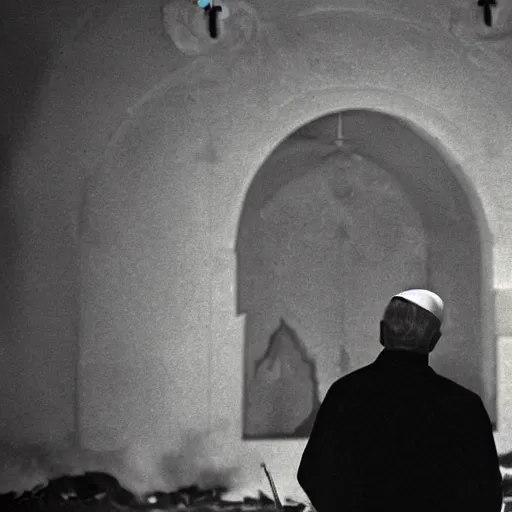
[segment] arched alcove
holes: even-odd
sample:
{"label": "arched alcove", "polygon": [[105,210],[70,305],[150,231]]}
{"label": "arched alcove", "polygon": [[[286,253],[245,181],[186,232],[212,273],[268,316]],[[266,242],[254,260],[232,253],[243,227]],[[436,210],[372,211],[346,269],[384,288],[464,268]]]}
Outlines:
{"label": "arched alcove", "polygon": [[[426,286],[438,292],[446,300],[447,308],[443,340],[431,358],[434,369],[482,395],[493,421],[495,417],[495,375],[489,369],[495,366],[493,340],[488,327],[492,319],[491,283],[480,233],[483,222],[458,171],[445,155],[440,141],[436,141],[404,120],[372,110],[348,110],[343,112],[344,135],[355,152],[343,152],[332,143],[336,135],[337,115],[327,115],[304,125],[282,142],[263,163],[248,189],[239,223],[236,249],[237,257],[238,313],[245,315],[244,438],[307,437],[317,406],[334,379],[372,361],[379,351],[378,321],[389,296],[407,287]],[[284,408],[282,403],[301,404],[298,394],[319,398],[305,401],[309,406]]]}

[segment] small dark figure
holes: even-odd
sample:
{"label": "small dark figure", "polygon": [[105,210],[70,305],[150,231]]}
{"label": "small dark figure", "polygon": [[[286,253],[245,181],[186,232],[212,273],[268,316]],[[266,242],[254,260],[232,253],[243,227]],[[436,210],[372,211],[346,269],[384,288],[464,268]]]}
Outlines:
{"label": "small dark figure", "polygon": [[502,504],[502,479],[490,419],[479,396],[435,372],[429,365],[429,354],[440,339],[444,305],[440,297],[426,290],[409,290],[392,298],[385,311],[381,324],[380,341],[384,348],[373,363],[339,379],[330,388],[320,408],[298,471],[298,480],[317,512],[373,512],[380,510],[399,512],[500,512]]}

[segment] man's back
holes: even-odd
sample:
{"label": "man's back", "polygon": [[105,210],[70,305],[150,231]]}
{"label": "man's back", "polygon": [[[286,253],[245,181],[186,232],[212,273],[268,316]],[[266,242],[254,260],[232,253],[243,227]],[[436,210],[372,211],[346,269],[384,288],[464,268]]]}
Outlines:
{"label": "man's back", "polygon": [[404,351],[384,350],[375,362],[340,379],[331,387],[321,407],[299,469],[298,480],[320,512],[340,511],[345,512],[387,510],[419,512],[499,512],[501,505],[501,477],[490,422],[480,399],[476,394],[435,373],[428,365],[428,357]]}

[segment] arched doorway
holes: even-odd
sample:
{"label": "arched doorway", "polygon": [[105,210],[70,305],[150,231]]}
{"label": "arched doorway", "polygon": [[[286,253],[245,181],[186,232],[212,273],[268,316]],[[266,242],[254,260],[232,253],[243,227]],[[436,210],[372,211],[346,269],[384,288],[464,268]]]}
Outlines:
{"label": "arched doorway", "polygon": [[[448,304],[443,341],[432,358],[433,368],[486,397],[485,390],[494,376],[486,374],[488,333],[484,332],[483,303],[488,304],[478,220],[469,197],[439,149],[404,120],[371,110],[348,110],[343,113],[344,134],[356,151],[347,155],[332,144],[336,134],[337,115],[328,115],[305,125],[283,141],[261,166],[247,193],[240,220],[237,241],[238,313],[245,313],[244,438],[307,437],[318,405],[331,383],[339,377],[373,360],[379,350],[377,325],[388,297],[406,287],[426,286],[440,293]],[[486,402],[492,418],[496,417],[493,403]]]}

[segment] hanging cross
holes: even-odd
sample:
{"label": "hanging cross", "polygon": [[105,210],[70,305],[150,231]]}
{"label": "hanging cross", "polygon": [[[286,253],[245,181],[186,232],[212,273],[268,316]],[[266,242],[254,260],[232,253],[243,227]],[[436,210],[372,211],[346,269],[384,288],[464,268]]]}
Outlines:
{"label": "hanging cross", "polygon": [[478,0],[478,6],[483,7],[484,17],[484,21],[485,23],[489,28],[492,24],[492,15],[491,6],[495,6],[497,5],[496,0]]}
{"label": "hanging cross", "polygon": [[212,3],[206,7],[205,11],[208,15],[208,21],[210,36],[215,39],[218,35],[218,13],[222,11],[222,7],[214,5]]}

